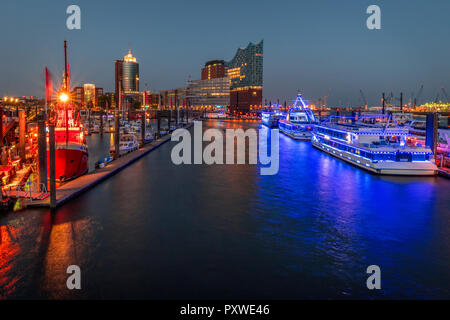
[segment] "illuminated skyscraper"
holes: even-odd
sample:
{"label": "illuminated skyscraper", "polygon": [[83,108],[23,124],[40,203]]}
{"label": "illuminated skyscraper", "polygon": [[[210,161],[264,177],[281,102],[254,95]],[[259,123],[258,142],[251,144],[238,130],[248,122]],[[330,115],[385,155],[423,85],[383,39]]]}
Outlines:
{"label": "illuminated skyscraper", "polygon": [[139,65],[136,58],[131,54],[131,50],[129,50],[129,54],[124,57],[123,61],[122,70],[122,74],[123,78],[122,79],[123,89],[125,94],[131,93],[131,94],[139,92]]}
{"label": "illuminated skyscraper", "polygon": [[261,108],[262,102],[263,74],[263,39],[259,43],[255,44],[251,43],[245,48],[239,48],[235,56],[231,61],[227,63],[228,67],[228,76],[231,80],[230,91],[230,110],[236,112],[248,112]]}
{"label": "illuminated skyscraper", "polygon": [[118,100],[119,88],[123,96],[131,95],[135,95],[139,94],[139,65],[136,58],[132,54],[130,49],[129,52],[122,60],[115,60],[115,82],[116,104]]}

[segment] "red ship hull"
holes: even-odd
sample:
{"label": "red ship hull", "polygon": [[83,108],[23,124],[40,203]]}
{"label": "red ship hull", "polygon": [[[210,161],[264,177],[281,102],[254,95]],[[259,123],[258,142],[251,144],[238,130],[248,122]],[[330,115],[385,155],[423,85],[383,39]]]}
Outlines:
{"label": "red ship hull", "polygon": [[[63,145],[57,145],[55,152],[55,174],[56,180],[61,181],[65,181],[69,180],[74,179],[88,172],[88,153],[83,151],[84,150],[74,148],[74,149],[65,148],[65,144]],[[49,161],[48,162],[48,170],[50,170]]]}
{"label": "red ship hull", "polygon": [[[64,128],[55,128],[55,140],[56,144],[55,149],[55,178],[60,181],[67,181],[78,177],[88,172],[88,150],[82,127],[72,127],[67,130]],[[50,172],[50,160],[47,161],[48,172]],[[49,150],[47,150],[48,160],[49,158]],[[69,134],[67,140],[66,136],[67,132]]]}

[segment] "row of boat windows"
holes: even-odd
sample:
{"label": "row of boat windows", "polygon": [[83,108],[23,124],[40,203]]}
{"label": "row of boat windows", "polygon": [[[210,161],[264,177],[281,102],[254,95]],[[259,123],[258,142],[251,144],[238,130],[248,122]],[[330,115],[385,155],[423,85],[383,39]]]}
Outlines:
{"label": "row of boat windows", "polygon": [[292,123],[306,124],[310,122],[305,114],[302,115],[291,115],[289,119]]}
{"label": "row of boat windows", "polygon": [[346,140],[346,135],[348,134],[341,132],[332,130],[323,128],[321,127],[316,127],[317,132],[327,135],[331,137],[338,138],[344,140]]}
{"label": "row of boat windows", "polygon": [[279,125],[280,129],[283,129],[287,131],[298,130],[304,131],[307,130],[311,130],[312,128],[311,126],[309,129],[299,125],[292,124],[288,124],[281,122],[279,122]]}
{"label": "row of boat windows", "polygon": [[430,155],[428,154],[399,153],[374,153],[362,150],[343,144],[337,143],[333,141],[324,139],[320,137],[317,137],[320,143],[333,147],[340,150],[355,154],[362,157],[366,158],[372,161],[384,161],[388,160],[393,161],[426,161],[430,159]]}

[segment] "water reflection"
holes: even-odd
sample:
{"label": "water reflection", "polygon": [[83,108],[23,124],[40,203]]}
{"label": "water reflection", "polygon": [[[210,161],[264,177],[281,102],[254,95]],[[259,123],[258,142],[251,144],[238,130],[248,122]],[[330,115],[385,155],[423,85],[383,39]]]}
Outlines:
{"label": "water reflection", "polygon": [[13,226],[5,225],[0,225],[0,289],[0,298],[4,298],[12,294],[14,291],[18,281],[18,277],[14,275],[13,265],[10,262],[15,259],[16,259],[20,251],[20,247],[16,240],[17,232]]}
{"label": "water reflection", "polygon": [[[309,143],[294,141],[280,134],[280,170],[276,176],[260,176],[258,165],[200,165],[174,166],[170,159],[171,143],[166,144],[126,169],[66,205],[53,216],[45,210],[23,211],[0,217],[0,296],[14,298],[32,297],[43,298],[125,298],[182,299],[347,298],[450,298],[450,182],[441,178],[377,177],[314,149]],[[383,277],[383,291],[369,293],[365,286],[367,265],[379,264]],[[82,272],[82,290],[77,292],[66,290],[66,268],[72,264],[80,265]],[[247,123],[207,121],[203,128],[258,127],[256,123]]]}

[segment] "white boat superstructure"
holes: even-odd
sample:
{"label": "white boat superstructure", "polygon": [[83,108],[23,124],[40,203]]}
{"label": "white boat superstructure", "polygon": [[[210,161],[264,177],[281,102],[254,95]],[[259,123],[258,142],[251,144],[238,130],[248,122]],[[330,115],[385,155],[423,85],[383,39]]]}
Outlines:
{"label": "white boat superstructure", "polygon": [[393,120],[397,122],[400,125],[402,125],[408,122],[413,120],[413,115],[412,113],[400,112],[393,112],[392,115]]}
{"label": "white boat superstructure", "polygon": [[433,159],[433,153],[429,147],[419,144],[409,143],[410,134],[408,128],[400,127],[395,123],[390,121],[390,117],[381,116],[384,121],[374,118],[369,121],[356,120],[347,118],[335,117],[315,127],[312,142],[313,146],[340,159],[359,167],[377,174],[392,175],[437,175],[437,168]]}
{"label": "white boat superstructure", "polygon": [[286,118],[286,114],[282,112],[278,109],[279,110],[265,111],[261,112],[261,121],[262,123],[270,128],[274,128],[278,127],[278,124],[279,120],[282,120]]}
{"label": "white boat superstructure", "polygon": [[281,132],[292,138],[296,140],[302,140],[307,141],[311,140],[312,132],[317,121],[311,109],[308,108],[304,102],[300,93],[299,92],[293,107],[289,109],[286,118],[278,121],[278,126]]}
{"label": "white boat superstructure", "polygon": [[154,141],[154,137],[152,133],[149,131],[147,131],[145,132],[144,143],[148,143]]}
{"label": "white boat superstructure", "polygon": [[[119,148],[119,155],[123,155],[136,150],[139,148],[139,143],[135,135],[133,134],[122,134],[124,135],[120,135]],[[110,149],[111,152],[115,152],[113,144]]]}

